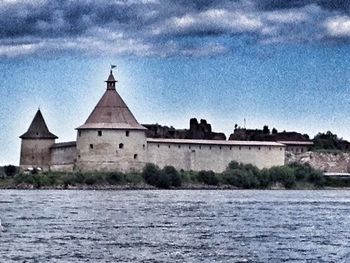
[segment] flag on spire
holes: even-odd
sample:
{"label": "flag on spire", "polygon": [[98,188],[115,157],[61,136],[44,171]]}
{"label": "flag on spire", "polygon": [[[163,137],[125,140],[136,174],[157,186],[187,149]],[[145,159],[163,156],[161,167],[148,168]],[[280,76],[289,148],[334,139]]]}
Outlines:
{"label": "flag on spire", "polygon": [[116,66],[117,65],[112,65],[111,63],[111,69],[115,68]]}

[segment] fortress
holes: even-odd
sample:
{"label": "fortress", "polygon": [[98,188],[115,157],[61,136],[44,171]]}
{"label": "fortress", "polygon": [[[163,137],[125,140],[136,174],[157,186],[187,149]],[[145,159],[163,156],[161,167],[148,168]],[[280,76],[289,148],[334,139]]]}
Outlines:
{"label": "fortress", "polygon": [[272,166],[283,165],[285,161],[285,152],[286,144],[277,142],[263,141],[212,140],[180,139],[147,138],[146,134],[147,128],[139,124],[116,90],[116,82],[112,70],[106,82],[106,91],[84,124],[77,128],[77,140],[73,142],[55,143],[58,137],[49,131],[39,108],[27,132],[21,136],[20,169],[24,170],[34,168],[40,168],[45,171],[120,171],[125,172],[142,170],[146,163],[153,163],[161,167],[171,165],[178,169],[199,171],[200,170],[212,170],[216,172],[223,172],[228,164],[233,160],[244,163],[250,163],[260,168],[268,168]]}

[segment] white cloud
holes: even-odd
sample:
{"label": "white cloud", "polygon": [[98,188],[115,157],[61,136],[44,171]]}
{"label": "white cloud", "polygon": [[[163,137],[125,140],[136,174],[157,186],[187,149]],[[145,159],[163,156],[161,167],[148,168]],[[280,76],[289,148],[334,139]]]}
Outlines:
{"label": "white cloud", "polygon": [[236,32],[253,31],[258,29],[263,25],[259,18],[252,15],[239,12],[235,11],[229,11],[222,9],[211,9],[206,11],[198,13],[187,14],[183,16],[179,17],[173,17],[167,20],[163,28],[155,31],[159,34],[165,32],[170,32],[174,30],[179,32],[194,31],[207,31],[221,32],[225,31],[232,32]]}
{"label": "white cloud", "polygon": [[335,17],[330,18],[326,21],[325,21],[324,25],[327,31],[330,36],[341,37],[350,37],[350,17],[348,16],[337,16]]}
{"label": "white cloud", "polygon": [[308,16],[306,13],[301,10],[288,10],[286,11],[282,10],[284,11],[279,11],[267,12],[266,15],[266,19],[269,21],[277,23],[299,23],[307,21],[309,17]]}
{"label": "white cloud", "polygon": [[32,54],[41,49],[43,45],[39,43],[34,43],[36,44],[28,44],[8,45],[0,45],[0,57],[9,57],[9,58]]}
{"label": "white cloud", "polygon": [[73,51],[85,53],[94,56],[99,55],[97,56],[123,55],[130,54],[138,56],[148,56],[153,55],[152,46],[141,41],[141,40],[129,38],[123,38],[120,34],[119,37],[115,37],[112,41],[106,41],[98,37],[92,36],[85,36],[73,38],[55,38],[40,40],[32,40],[36,43],[27,43],[11,45],[12,44],[0,44],[0,57],[15,57],[34,54],[51,54],[57,52]]}

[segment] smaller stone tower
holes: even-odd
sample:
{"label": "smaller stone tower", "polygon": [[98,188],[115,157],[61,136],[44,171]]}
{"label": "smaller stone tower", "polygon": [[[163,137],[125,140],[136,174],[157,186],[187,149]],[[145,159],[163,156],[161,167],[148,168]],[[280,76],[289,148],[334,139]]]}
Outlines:
{"label": "smaller stone tower", "polygon": [[40,168],[45,171],[49,169],[51,158],[50,148],[55,142],[58,137],[50,132],[47,126],[39,108],[27,132],[20,136],[22,140],[21,146],[20,163],[20,168],[22,171],[29,168]]}

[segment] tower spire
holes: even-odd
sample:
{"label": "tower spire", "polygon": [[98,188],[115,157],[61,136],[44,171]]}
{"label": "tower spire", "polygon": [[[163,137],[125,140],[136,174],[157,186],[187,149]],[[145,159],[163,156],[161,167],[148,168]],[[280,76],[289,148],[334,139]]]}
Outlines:
{"label": "tower spire", "polygon": [[27,132],[20,136],[21,139],[57,139],[58,137],[50,132],[46,124],[40,109],[39,108]]}
{"label": "tower spire", "polygon": [[137,130],[145,130],[146,128],[139,124],[123,100],[118,93],[115,88],[115,83],[117,82],[114,78],[112,69],[108,78],[105,82],[107,83],[107,89],[102,97],[86,121],[85,124],[77,128],[78,130],[91,129],[114,129]]}
{"label": "tower spire", "polygon": [[112,68],[110,71],[110,74],[108,78],[105,82],[107,83],[107,90],[115,90],[115,83],[117,82],[114,77],[113,74]]}

